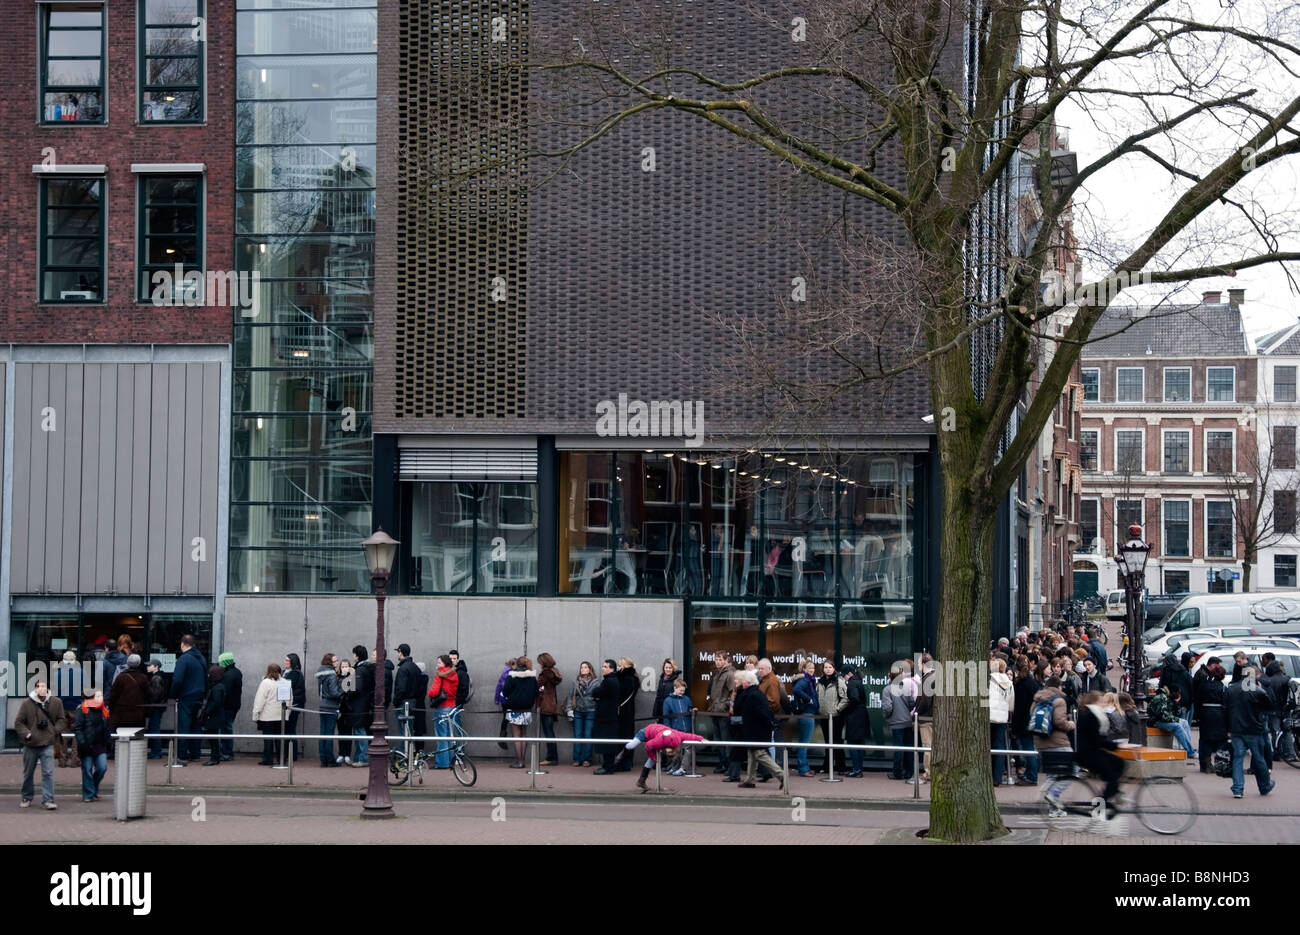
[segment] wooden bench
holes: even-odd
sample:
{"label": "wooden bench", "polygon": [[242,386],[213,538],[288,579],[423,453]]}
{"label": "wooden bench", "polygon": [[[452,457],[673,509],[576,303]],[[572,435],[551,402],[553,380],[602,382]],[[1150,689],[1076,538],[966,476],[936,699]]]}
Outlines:
{"label": "wooden bench", "polygon": [[1146,743],[1148,747],[1152,747],[1168,749],[1181,748],[1177,746],[1174,735],[1170,731],[1152,726],[1146,727],[1147,738]]}
{"label": "wooden bench", "polygon": [[1164,777],[1182,780],[1187,772],[1185,751],[1180,748],[1175,749],[1147,745],[1137,748],[1120,748],[1113,752],[1124,761],[1124,771],[1121,778],[1135,780],[1158,777]]}

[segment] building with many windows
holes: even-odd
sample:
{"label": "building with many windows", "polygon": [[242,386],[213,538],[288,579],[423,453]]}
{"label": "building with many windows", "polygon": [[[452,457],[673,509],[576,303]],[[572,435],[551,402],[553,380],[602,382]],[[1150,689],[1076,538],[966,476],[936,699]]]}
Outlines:
{"label": "building with many windows", "polygon": [[1300,321],[1261,338],[1257,341],[1259,385],[1255,414],[1257,423],[1258,449],[1257,460],[1264,498],[1258,521],[1261,535],[1252,577],[1252,588],[1297,588],[1297,559],[1300,555],[1300,536],[1296,535],[1297,496],[1300,491],[1300,473],[1297,469],[1297,428],[1300,424],[1300,404],[1297,400],[1297,375],[1300,371]]}
{"label": "building with many windows", "polygon": [[1146,569],[1147,588],[1154,593],[1239,590],[1245,549],[1238,518],[1249,514],[1255,493],[1252,465],[1257,442],[1253,415],[1257,396],[1257,359],[1242,326],[1242,292],[1234,289],[1225,303],[1219,293],[1205,293],[1202,303],[1190,306],[1107,309],[1081,356],[1082,385],[1080,547],[1075,556],[1075,576],[1085,592],[1116,588],[1115,549],[1131,523],[1138,523],[1154,547]]}

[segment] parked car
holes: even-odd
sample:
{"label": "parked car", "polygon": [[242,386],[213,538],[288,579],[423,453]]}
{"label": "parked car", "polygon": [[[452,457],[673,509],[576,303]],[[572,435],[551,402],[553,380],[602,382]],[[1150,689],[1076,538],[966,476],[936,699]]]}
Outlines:
{"label": "parked car", "polygon": [[1153,665],[1165,656],[1175,652],[1179,653],[1183,652],[1182,646],[1192,641],[1211,640],[1220,641],[1233,640],[1238,642],[1255,635],[1249,627],[1240,626],[1213,628],[1190,631],[1167,632],[1163,630],[1147,631],[1155,635],[1149,641],[1144,634],[1143,653],[1146,664]]}

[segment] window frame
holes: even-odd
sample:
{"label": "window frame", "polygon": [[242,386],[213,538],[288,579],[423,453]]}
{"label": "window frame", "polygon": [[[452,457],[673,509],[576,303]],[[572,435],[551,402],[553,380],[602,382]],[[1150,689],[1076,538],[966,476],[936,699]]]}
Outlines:
{"label": "window frame", "polygon": [[[1192,535],[1193,515],[1193,507],[1191,498],[1179,497],[1161,498],[1161,555],[1165,557],[1184,558],[1191,558],[1193,539]],[[1166,506],[1172,503],[1181,503],[1187,505],[1187,516],[1185,521],[1186,533],[1186,550],[1183,554],[1170,551],[1169,544],[1168,528],[1169,520]]]}
{"label": "window frame", "polygon": [[[1165,567],[1162,571],[1162,581],[1166,594],[1175,594],[1190,593],[1190,569],[1186,568],[1175,568]],[[1171,574],[1176,575],[1181,575],[1187,579],[1186,589],[1180,591],[1171,589],[1169,585],[1169,577]]]}
{"label": "window frame", "polygon": [[[1206,403],[1236,403],[1235,365],[1206,365]],[[1232,393],[1231,398],[1225,399],[1217,399],[1212,397],[1211,372],[1216,370],[1229,370],[1232,374],[1230,385]]]}
{"label": "window frame", "polygon": [[[1295,535],[1297,530],[1297,495],[1295,490],[1285,489],[1276,489],[1271,492],[1273,496],[1272,505],[1272,517],[1273,533],[1280,535]],[[1283,528],[1278,519],[1280,514],[1278,497],[1290,497],[1289,528]]]}
{"label": "window frame", "polygon": [[[206,39],[196,39],[197,51],[192,55],[149,55],[148,50],[148,28],[174,27],[180,24],[146,22],[147,0],[137,0],[136,18],[137,56],[136,121],[138,125],[193,125],[206,123],[206,56],[207,46]],[[181,119],[145,119],[145,93],[166,90],[195,91],[199,99],[199,112],[196,117]],[[149,59],[195,59],[197,68],[197,83],[193,85],[170,84],[152,85],[147,83]],[[193,0],[196,11],[194,16],[202,20],[206,29],[206,0]],[[195,28],[191,19],[190,28]]]}
{"label": "window frame", "polygon": [[[1112,521],[1114,538],[1112,542],[1119,543],[1128,539],[1126,527],[1131,524],[1120,522],[1120,504],[1134,502],[1139,503],[1139,512],[1137,522],[1142,528],[1146,528],[1145,514],[1146,498],[1142,496],[1118,496],[1112,497]],[[1121,534],[1121,529],[1126,530]]]}
{"label": "window frame", "polygon": [[[1092,545],[1092,539],[1103,538],[1103,550],[1104,548],[1104,539],[1101,534],[1101,497],[1084,497],[1080,496],[1079,504],[1078,520],[1082,552],[1090,552]],[[1094,535],[1090,537],[1084,537],[1084,504],[1089,502],[1093,503],[1096,509],[1093,524]]]}
{"label": "window frame", "polygon": [[[1294,365],[1274,365],[1272,372],[1273,382],[1273,401],[1278,402],[1297,402],[1297,372],[1299,368]],[[1281,385],[1291,386],[1289,398],[1284,398],[1278,394],[1278,375],[1280,371],[1290,371],[1290,382]]]}
{"label": "window frame", "polygon": [[[1297,426],[1286,424],[1275,424],[1270,427],[1269,441],[1271,466],[1276,469],[1285,470],[1295,469],[1297,454],[1296,446],[1297,438]],[[1280,444],[1275,433],[1279,430],[1289,430],[1291,434],[1289,446]],[[1278,456],[1281,451],[1289,451],[1289,461],[1280,462]]]}
{"label": "window frame", "polygon": [[[67,125],[82,126],[106,125],[108,121],[107,68],[108,3],[87,0],[87,2],[75,4],[38,3],[38,100],[37,123],[43,127]],[[99,57],[100,69],[98,85],[54,86],[49,85],[49,52],[50,16],[56,12],[88,12],[92,7],[100,11],[100,25],[96,27],[52,27],[59,32],[87,32],[97,28],[100,33],[100,46]],[[46,119],[46,95],[63,91],[94,92],[100,96],[99,119]],[[84,56],[53,56],[54,60],[84,60]]]}
{"label": "window frame", "polygon": [[[1273,560],[1274,587],[1282,587],[1295,588],[1297,585],[1296,581],[1297,569],[1297,556],[1293,553],[1274,553]],[[1291,574],[1291,579],[1288,584],[1278,584],[1278,565],[1279,559],[1289,559],[1291,566],[1290,570]]]}
{"label": "window frame", "polygon": [[[1099,367],[1081,368],[1082,402],[1100,402],[1100,373],[1101,371]],[[1089,398],[1087,377],[1090,373],[1095,375],[1095,380],[1093,384],[1093,388],[1096,394],[1094,398]]]}
{"label": "window frame", "polygon": [[[1145,367],[1116,367],[1116,379],[1115,383],[1116,387],[1115,399],[1116,403],[1133,404],[1142,404],[1146,402],[1145,397]],[[1130,400],[1122,399],[1120,394],[1121,376],[1125,371],[1137,371],[1141,376],[1141,381],[1139,398],[1135,400]]]}
{"label": "window frame", "polygon": [[[1188,475],[1193,474],[1192,435],[1192,428],[1183,429],[1161,429],[1161,474]],[[1167,437],[1173,434],[1180,434],[1186,436],[1187,444],[1186,469],[1181,471],[1173,470],[1169,468],[1166,460],[1167,456]]]}
{"label": "window frame", "polygon": [[[1090,428],[1080,430],[1080,467],[1082,471],[1100,472],[1100,429]],[[1090,434],[1095,438],[1093,446],[1093,465],[1089,468],[1084,461],[1084,454],[1087,441],[1086,436]]]}
{"label": "window frame", "polygon": [[1234,429],[1216,428],[1203,428],[1203,474],[1216,476],[1222,472],[1212,471],[1209,466],[1210,447],[1209,442],[1209,433],[1228,434],[1232,440],[1230,470],[1225,473],[1236,474],[1236,433]]}
{"label": "window frame", "polygon": [[1137,468],[1132,473],[1137,476],[1146,474],[1145,457],[1145,448],[1146,430],[1142,428],[1124,427],[1113,429],[1113,470],[1115,474],[1123,473],[1119,465],[1120,446],[1118,436],[1122,432],[1130,432],[1140,434],[1142,439],[1140,447],[1139,463]]}
{"label": "window frame", "polygon": [[[38,305],[107,305],[108,284],[107,279],[107,176],[103,174],[93,174],[80,175],[53,173],[39,177],[38,196],[39,218],[38,222],[37,281]],[[97,299],[75,298],[45,298],[45,276],[49,270],[83,270],[91,267],[61,265],[53,266],[48,263],[48,244],[51,237],[65,237],[69,239],[84,239],[66,235],[51,235],[47,230],[49,209],[48,186],[54,182],[70,182],[80,180],[90,180],[99,182],[100,188],[98,205],[99,213],[99,260],[100,294]]]}
{"label": "window frame", "polygon": [[[188,236],[184,235],[152,235],[146,233],[146,221],[148,208],[156,203],[146,201],[147,186],[150,181],[165,178],[185,178],[195,180],[197,187],[195,205],[195,239],[197,266],[193,268],[206,283],[205,230],[205,199],[206,193],[205,174],[200,172],[154,172],[136,174],[136,301],[141,304],[153,304],[152,297],[151,271],[163,270],[174,271],[175,263],[168,267],[148,263],[147,240],[155,236]],[[172,306],[185,306],[184,297],[178,290],[180,284],[173,282]],[[202,285],[196,305],[203,305],[210,297],[205,296]],[[184,206],[179,202],[158,202],[156,206]],[[191,272],[191,268],[185,266],[185,273]]]}
{"label": "window frame", "polygon": [[[1188,366],[1163,367],[1162,374],[1163,381],[1162,398],[1164,402],[1187,403],[1192,402],[1192,368]],[[1171,371],[1186,373],[1187,377],[1187,399],[1171,399],[1169,395],[1169,376]]]}
{"label": "window frame", "polygon": [[[1219,558],[1230,559],[1237,559],[1237,548],[1235,522],[1235,508],[1233,500],[1225,498],[1207,498],[1203,500],[1204,505],[1203,510],[1204,554],[1206,558],[1215,559]],[[1231,544],[1230,551],[1225,554],[1211,553],[1211,541],[1209,533],[1209,522],[1210,504],[1227,503],[1229,510],[1229,521],[1228,526],[1231,536]]]}

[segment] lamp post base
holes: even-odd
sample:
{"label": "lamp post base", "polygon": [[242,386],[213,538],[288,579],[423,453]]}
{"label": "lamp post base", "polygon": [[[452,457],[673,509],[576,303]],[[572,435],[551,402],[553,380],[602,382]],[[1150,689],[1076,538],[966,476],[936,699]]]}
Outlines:
{"label": "lamp post base", "polygon": [[396,817],[387,782],[386,771],[388,767],[390,751],[385,734],[377,731],[369,746],[369,780],[362,812],[360,817],[364,819],[383,819]]}

